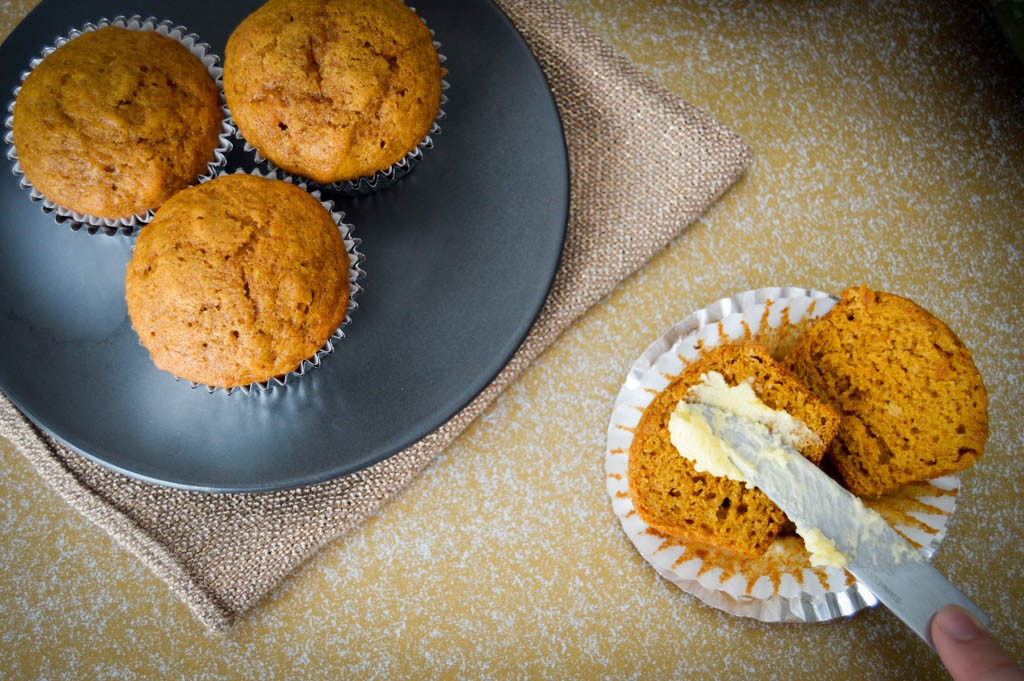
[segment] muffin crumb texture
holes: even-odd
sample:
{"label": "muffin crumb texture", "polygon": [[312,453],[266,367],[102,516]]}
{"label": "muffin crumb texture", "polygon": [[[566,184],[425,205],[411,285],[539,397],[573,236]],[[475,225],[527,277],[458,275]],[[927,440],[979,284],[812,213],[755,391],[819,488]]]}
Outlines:
{"label": "muffin crumb texture", "polygon": [[955,473],[972,465],[982,454],[988,433],[987,396],[983,380],[967,348],[944,323],[907,298],[862,287],[844,290],[840,301],[809,330],[785,361],[794,373],[841,414],[841,427],[827,454],[847,487],[860,496],[878,496],[908,483]]}
{"label": "muffin crumb texture", "polygon": [[349,295],[349,258],[343,238],[332,216],[313,196],[291,183],[234,173],[185,190],[168,200],[141,232],[126,273],[126,293],[130,320],[157,366],[179,377],[210,386],[229,388],[264,381],[297,369],[304,360],[312,358],[345,319]]}
{"label": "muffin crumb texture", "polygon": [[801,447],[801,453],[816,464],[821,461],[827,444],[838,428],[839,416],[812,394],[762,346],[754,344],[718,346],[683,369],[679,376],[648,405],[640,419],[629,451],[628,482],[635,509],[643,521],[659,533],[706,545],[728,548],[753,557],[763,554],[786,524],[786,516],[762,491],[732,480],[696,470],[692,461],[679,453],[670,441],[668,420],[676,405],[707,371],[720,372],[730,386],[752,378],[754,393],[770,408],[784,410],[805,423],[821,440]]}
{"label": "muffin crumb texture", "polygon": [[45,57],[24,81],[15,102],[13,134],[20,164],[27,180],[50,201],[67,210],[107,219],[127,218],[159,207],[167,198],[196,181],[214,159],[222,126],[223,113],[218,87],[201,61],[178,41],[153,31],[139,31],[110,26],[83,33]]}
{"label": "muffin crumb texture", "polygon": [[314,3],[297,0],[270,1],[247,17],[233,32],[226,47],[224,81],[228,105],[243,136],[267,158],[286,171],[323,183],[368,177],[395,164],[427,136],[440,109],[443,70],[431,34],[422,19],[400,1],[330,0]]}

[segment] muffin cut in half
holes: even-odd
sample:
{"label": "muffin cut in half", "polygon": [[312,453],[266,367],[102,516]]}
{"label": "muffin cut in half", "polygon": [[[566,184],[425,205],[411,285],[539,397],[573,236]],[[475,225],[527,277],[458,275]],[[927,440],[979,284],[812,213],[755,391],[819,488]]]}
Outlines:
{"label": "muffin cut in half", "polygon": [[784,362],[816,394],[842,414],[839,431],[826,453],[848,489],[860,496],[879,496],[906,484],[951,474],[969,467],[981,456],[988,433],[987,395],[983,380],[967,348],[943,322],[909,299],[860,286],[844,290],[837,305],[810,327]]}
{"label": "muffin cut in half", "polygon": [[819,438],[800,447],[801,453],[816,464],[821,461],[827,444],[838,428],[839,416],[809,391],[762,346],[754,344],[718,346],[685,368],[645,409],[638,424],[629,450],[628,483],[634,506],[641,519],[652,528],[664,534],[693,542],[726,548],[753,557],[764,554],[787,522],[785,514],[758,489],[748,487],[743,483],[696,470],[693,462],[677,450],[670,440],[669,419],[677,404],[708,371],[719,372],[730,386],[749,380],[756,396],[770,408],[785,411],[806,425]]}

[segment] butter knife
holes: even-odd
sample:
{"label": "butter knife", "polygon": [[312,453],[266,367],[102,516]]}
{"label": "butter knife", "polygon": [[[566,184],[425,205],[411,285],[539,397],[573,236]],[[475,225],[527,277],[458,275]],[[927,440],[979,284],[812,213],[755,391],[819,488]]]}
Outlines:
{"label": "butter knife", "polygon": [[708,405],[693,403],[688,405],[705,419],[716,437],[728,445],[725,449],[731,461],[748,480],[774,501],[799,528],[819,530],[847,560],[844,567],[898,617],[931,646],[930,623],[934,614],[945,604],[955,604],[970,611],[984,627],[991,619],[906,541],[876,512],[866,507],[860,499],[846,490],[793,448],[785,444],[762,424]]}

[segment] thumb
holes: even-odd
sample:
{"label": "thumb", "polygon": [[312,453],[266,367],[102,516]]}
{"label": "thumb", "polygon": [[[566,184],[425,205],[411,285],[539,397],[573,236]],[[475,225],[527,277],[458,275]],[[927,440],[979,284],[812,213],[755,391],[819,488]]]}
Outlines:
{"label": "thumb", "polygon": [[971,614],[959,607],[948,605],[936,612],[931,624],[931,633],[934,645],[943,663],[955,681],[1024,681],[1024,673],[990,635],[978,623]]}

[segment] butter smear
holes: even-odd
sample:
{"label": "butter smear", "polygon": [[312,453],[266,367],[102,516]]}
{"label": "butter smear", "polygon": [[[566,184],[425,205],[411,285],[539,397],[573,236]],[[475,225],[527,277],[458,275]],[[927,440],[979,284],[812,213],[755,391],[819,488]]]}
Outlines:
{"label": "butter smear", "polygon": [[[688,391],[686,399],[680,401],[670,416],[668,425],[671,443],[679,453],[692,461],[696,470],[743,483],[749,488],[755,487],[732,461],[740,456],[728,443],[715,435],[716,425],[708,422],[700,412],[691,408],[687,399],[714,407],[764,425],[786,445],[796,448],[821,440],[808,426],[784,411],[771,409],[757,397],[749,381],[729,387],[721,373],[709,371]],[[809,553],[812,566],[845,566],[849,561],[819,529],[804,527],[797,523],[797,532],[803,539]],[[776,462],[782,468],[791,453],[766,439],[761,455]]]}
{"label": "butter smear", "polygon": [[847,556],[838,550],[833,542],[829,539],[817,528],[804,528],[797,524],[796,531],[802,538],[809,555],[810,564],[814,567],[832,566],[839,567],[844,567],[848,562]]}
{"label": "butter smear", "polygon": [[[749,380],[730,387],[719,372],[709,371],[701,377],[701,381],[690,388],[686,396],[692,400],[764,425],[786,444],[795,448],[800,448],[811,442],[821,442],[816,434],[805,424],[784,411],[770,408],[757,397]],[[687,399],[678,403],[669,420],[670,441],[677,450],[693,461],[696,470],[743,483],[752,488],[752,484],[732,462],[738,455],[728,444],[715,435],[715,424],[709,424],[703,416],[690,408]],[[784,449],[768,445],[762,455],[775,459],[781,465],[789,455]]]}

